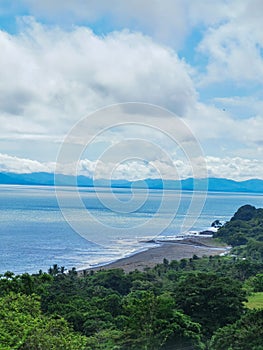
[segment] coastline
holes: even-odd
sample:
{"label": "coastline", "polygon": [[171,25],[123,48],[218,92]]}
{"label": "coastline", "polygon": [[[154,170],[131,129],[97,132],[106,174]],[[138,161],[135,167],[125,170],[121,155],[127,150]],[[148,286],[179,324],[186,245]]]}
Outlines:
{"label": "coastline", "polygon": [[80,269],[77,273],[81,276],[84,272],[112,269],[118,268],[123,269],[126,273],[136,270],[142,271],[146,268],[152,268],[157,264],[162,263],[164,258],[170,261],[175,260],[180,260],[184,258],[191,258],[196,254],[198,257],[223,254],[229,251],[229,247],[225,246],[220,246],[214,242],[213,238],[195,238],[193,239],[186,239],[179,241],[163,243],[155,247],[152,247],[146,250],[138,252],[128,256],[103,265]]}

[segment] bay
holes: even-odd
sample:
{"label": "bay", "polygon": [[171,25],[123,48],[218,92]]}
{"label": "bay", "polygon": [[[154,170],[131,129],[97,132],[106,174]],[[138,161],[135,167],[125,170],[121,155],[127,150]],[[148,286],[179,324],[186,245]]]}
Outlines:
{"label": "bay", "polygon": [[[62,187],[57,190],[63,206],[59,206],[54,187],[42,186],[11,186],[1,185],[0,190],[0,274],[8,270],[17,273],[29,272],[34,273],[41,269],[45,271],[54,264],[68,268],[75,267],[79,268],[108,262],[147,248],[151,245],[140,242],[144,237],[152,238],[159,234],[164,235],[176,235],[181,233],[184,228],[200,231],[208,228],[215,219],[227,221],[241,205],[250,204],[262,208],[262,194],[208,192],[206,200],[203,193],[196,193],[193,201],[193,194],[189,192],[137,189],[78,188],[81,204],[75,201],[76,193],[74,188]],[[204,205],[200,214],[198,209],[204,199]]]}

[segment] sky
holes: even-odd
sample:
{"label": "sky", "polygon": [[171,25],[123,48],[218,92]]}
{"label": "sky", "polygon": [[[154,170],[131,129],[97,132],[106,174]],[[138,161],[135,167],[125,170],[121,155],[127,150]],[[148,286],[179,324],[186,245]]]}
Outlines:
{"label": "sky", "polygon": [[[77,173],[89,176],[118,178],[131,180],[160,177],[169,179],[196,176],[224,177],[240,181],[252,178],[263,178],[263,35],[262,26],[263,4],[262,0],[133,0],[129,1],[103,0],[13,0],[0,0],[0,172],[28,173],[42,171],[53,172],[58,169],[65,173],[74,173],[69,163],[63,169],[58,167],[59,152],[69,140],[68,136],[74,130],[74,141],[70,141],[71,152],[76,145],[81,145],[77,158]],[[206,173],[198,170],[198,164],[206,164]]]}

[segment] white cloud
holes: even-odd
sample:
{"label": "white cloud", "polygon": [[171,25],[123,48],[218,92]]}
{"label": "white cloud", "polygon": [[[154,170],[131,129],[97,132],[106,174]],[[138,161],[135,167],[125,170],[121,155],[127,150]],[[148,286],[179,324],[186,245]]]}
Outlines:
{"label": "white cloud", "polygon": [[223,0],[219,1],[201,0],[197,1],[187,0],[164,0],[160,1],[144,0],[123,1],[113,0],[102,0],[98,1],[94,0],[59,0],[55,1],[47,0],[24,0],[25,3],[36,18],[47,18],[52,21],[68,27],[74,23],[83,23],[83,21],[98,28],[103,27],[101,20],[103,19],[109,29],[114,28],[120,30],[124,28],[142,32],[154,38],[155,40],[168,43],[177,48],[183,45],[184,39],[190,34],[193,27],[203,24],[208,25],[214,25],[231,16],[234,1],[229,1]]}
{"label": "white cloud", "polygon": [[232,158],[228,157],[223,158],[215,157],[207,157],[207,163],[208,173],[210,177],[228,178],[239,181],[246,180],[251,178],[255,178],[255,173],[257,178],[263,179],[263,161],[255,159],[248,159],[237,157]]}
{"label": "white cloud", "polygon": [[150,162],[146,162],[143,160],[133,160],[122,162],[118,164],[114,163],[105,163],[100,161],[96,162],[91,162],[87,160],[81,160],[79,164],[79,174],[90,176],[94,176],[97,180],[102,178],[107,179],[120,179],[133,181],[142,180],[147,178],[156,179],[182,179],[194,176],[193,175],[192,168],[188,163],[180,160],[175,161],[171,163],[157,159]]}
{"label": "white cloud", "polygon": [[55,167],[55,163],[42,163],[38,161],[29,159],[16,157],[5,154],[0,153],[0,171],[3,172],[23,173],[42,172],[54,172]]}
{"label": "white cloud", "polygon": [[263,101],[256,96],[250,95],[246,96],[236,96],[220,97],[216,97],[212,99],[220,109],[232,114],[233,117],[236,117],[236,119],[240,119],[245,118],[257,116],[261,115],[263,110]]}
{"label": "white cloud", "polygon": [[[261,163],[263,119],[260,97],[261,92],[257,90],[258,96],[243,98],[237,97],[212,99],[209,105],[198,101],[198,87],[211,85],[217,82],[233,80],[239,86],[252,86],[262,82],[263,76],[262,47],[263,41],[260,11],[263,2],[254,0],[212,2],[208,0],[192,1],[177,0],[120,2],[114,1],[78,1],[78,7],[75,1],[34,1],[25,1],[39,18],[56,18],[61,14],[73,22],[77,20],[93,23],[94,27],[103,19],[110,18],[112,26],[119,31],[111,32],[104,36],[95,35],[91,30],[82,26],[60,27],[41,25],[31,18],[22,20],[18,36],[0,32],[1,53],[0,58],[0,145],[3,153],[15,154],[15,147],[19,148],[19,154],[28,170],[36,165],[26,162],[26,158],[55,160],[60,141],[76,121],[89,113],[105,105],[127,101],[149,102],[165,107],[182,116],[196,136],[201,140],[207,154],[221,156],[226,159],[227,154],[232,160],[239,157],[250,158],[253,165],[255,156]],[[203,38],[199,47],[200,52],[208,59],[207,71],[201,75],[177,55],[176,48],[183,46],[185,38],[197,27],[202,28]],[[152,176],[153,171],[140,162],[123,164],[118,170],[119,174],[127,174],[128,166],[132,174]],[[157,165],[169,177],[173,170],[165,161]],[[159,145],[169,150],[169,143],[162,139]],[[37,168],[49,169],[49,165],[40,161]],[[181,174],[190,174],[188,170],[181,164]],[[108,173],[109,167],[103,163],[102,172]],[[95,162],[85,166],[91,172]],[[150,161],[156,162],[155,153]],[[172,117],[168,124],[171,126],[173,122]],[[131,30],[118,30],[126,27]],[[45,141],[48,147],[42,147]],[[98,119],[97,128],[101,127]],[[160,117],[160,128],[163,121]],[[253,177],[260,175],[254,172]],[[235,171],[235,176],[241,176]]]}
{"label": "white cloud", "polygon": [[55,1],[47,0],[24,0],[23,2],[31,14],[40,20],[44,19],[49,23],[54,23],[71,30],[76,24],[92,26],[99,31],[105,32],[116,30],[120,31],[126,28],[134,32],[140,32],[148,35],[158,42],[167,43],[175,49],[182,49],[188,36],[199,30],[202,38],[198,50],[207,58],[208,62],[206,73],[199,78],[200,85],[208,84],[226,79],[232,79],[240,84],[246,80],[261,83],[263,71],[262,64],[262,58],[263,36],[261,28],[262,0],[222,0],[218,1],[202,0],[197,1],[187,0],[165,0],[161,1],[143,0],[126,1],[110,0],[97,1],[93,0],[59,0]]}
{"label": "white cloud", "polygon": [[79,1],[69,0],[67,1],[59,0],[55,2],[50,0],[37,2],[30,0],[23,1],[29,6],[34,16],[39,17],[44,15],[52,20],[59,21],[63,25],[70,25],[72,20],[77,22],[85,20],[91,25],[96,25],[96,22],[104,19],[110,28],[117,28],[120,30],[124,28],[129,28],[134,31],[140,31],[162,41],[166,41],[167,39],[177,45],[181,43],[181,39],[188,33],[187,8],[184,1],[180,0],[172,0],[156,1],[146,0],[142,1],[138,0],[128,1],[107,0],[97,1]]}
{"label": "white cloud", "polygon": [[259,0],[245,0],[232,3],[232,10],[228,19],[218,26],[212,27],[206,32],[199,46],[198,50],[208,58],[208,64],[206,68],[206,72],[201,79],[200,84],[205,85],[220,81],[231,80],[243,86],[249,82],[261,84],[263,77],[263,43],[262,18],[261,14],[263,10],[263,3]]}
{"label": "white cloud", "polygon": [[188,74],[186,64],[178,59],[177,55],[172,51],[155,43],[149,38],[137,33],[122,32],[110,34],[104,37],[97,36],[85,28],[76,28],[71,32],[65,32],[59,29],[48,29],[32,20],[25,25],[24,31],[17,37],[0,31],[0,43],[1,47],[0,66],[1,77],[0,84],[0,113],[1,122],[4,127],[1,131],[2,136],[8,134],[24,134],[28,132],[39,134],[56,135],[65,133],[73,123],[89,112],[111,103],[126,101],[135,101],[152,102],[171,108],[176,112],[183,114],[190,104],[195,103],[195,90]]}
{"label": "white cloud", "polygon": [[193,108],[189,110],[184,120],[197,138],[201,143],[204,149],[205,155],[215,155],[224,157],[227,155],[231,157],[235,156],[240,157],[263,160],[263,154],[262,149],[263,145],[262,138],[263,125],[262,102],[252,97],[250,98],[232,98],[216,99],[216,105],[220,102],[220,106],[209,104],[197,103]]}
{"label": "white cloud", "polygon": [[[157,179],[155,178],[168,179],[183,179],[193,177],[193,170],[191,164],[183,160],[176,159],[171,163],[157,159],[148,163],[141,160],[134,160],[123,162],[119,164],[109,162],[107,163],[100,161],[91,161],[84,159],[79,162],[78,169],[78,173],[90,177],[94,176],[97,179],[103,178],[106,179],[126,179],[133,181],[148,178]],[[207,176],[212,177],[232,179],[238,181],[246,180],[250,178],[255,178],[255,174],[258,174],[257,178],[263,179],[263,160],[241,158],[239,157],[226,157],[224,158],[208,156],[205,158],[207,169]]]}
{"label": "white cloud", "polygon": [[[157,159],[150,162],[146,162],[142,160],[133,160],[122,162],[118,164],[110,162],[96,161],[91,161],[88,159],[81,159],[78,164],[78,174],[99,179],[122,179],[134,181],[147,178],[176,179],[184,179],[193,176],[192,171],[191,164],[179,159],[175,159],[172,163]],[[240,158],[242,157],[227,157],[223,158],[210,156],[205,157],[209,177],[227,178],[240,181],[255,177],[255,174],[260,174],[256,177],[263,179],[263,160]],[[0,171],[5,172],[23,173],[40,172],[47,172],[52,173],[55,169],[55,163],[47,162],[42,163],[35,160],[19,158],[0,153]],[[72,166],[68,165],[62,173],[73,175]]]}

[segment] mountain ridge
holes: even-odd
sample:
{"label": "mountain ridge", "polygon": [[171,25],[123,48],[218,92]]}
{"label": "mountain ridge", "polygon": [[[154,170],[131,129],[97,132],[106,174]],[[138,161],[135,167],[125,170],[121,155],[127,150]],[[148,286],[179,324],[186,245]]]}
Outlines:
{"label": "mountain ridge", "polygon": [[[77,184],[81,187],[101,187],[124,188],[145,188],[156,189],[179,190],[185,190],[192,191],[193,189],[198,190],[207,190],[213,192],[244,192],[259,193],[263,192],[263,180],[259,179],[251,179],[243,181],[239,181],[223,178],[217,178],[211,177],[207,179],[197,179],[189,178],[181,180],[173,180],[149,179],[133,181],[123,180],[113,180],[101,179],[95,180],[94,179],[81,175],[77,177]],[[31,185],[54,186],[55,182],[53,173],[49,173],[41,172],[20,174],[8,172],[0,172],[0,184],[13,185]],[[56,185],[61,186],[72,186],[76,185],[76,180],[74,176],[70,175],[56,174]]]}

